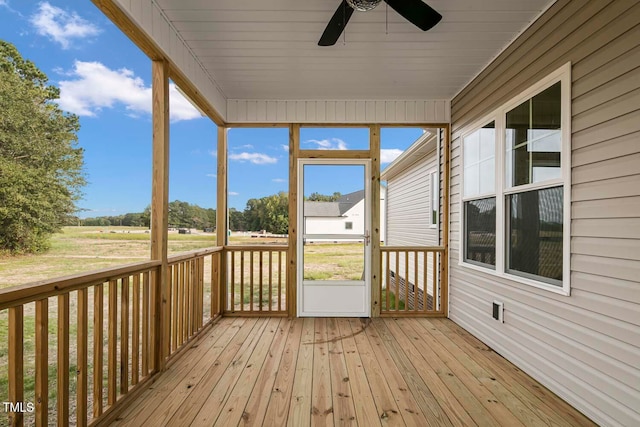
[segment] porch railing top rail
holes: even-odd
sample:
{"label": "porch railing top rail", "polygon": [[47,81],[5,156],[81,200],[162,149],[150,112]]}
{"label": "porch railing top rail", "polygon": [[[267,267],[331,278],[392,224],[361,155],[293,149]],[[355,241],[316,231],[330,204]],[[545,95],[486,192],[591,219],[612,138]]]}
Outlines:
{"label": "porch railing top rail", "polygon": [[72,291],[89,287],[93,285],[106,282],[113,279],[117,279],[127,275],[155,268],[161,265],[160,261],[151,260],[142,262],[134,263],[116,267],[103,269],[87,273],[83,272],[68,276],[29,283],[8,288],[0,289],[0,310],[25,304],[53,296],[66,294]]}
{"label": "porch railing top rail", "polygon": [[218,246],[209,248],[195,250],[168,257],[168,264],[170,265],[181,262],[187,260],[205,256],[215,253],[224,251],[224,247]]}
{"label": "porch railing top rail", "polygon": [[444,252],[445,248],[442,246],[381,246],[380,248],[382,252],[391,251],[395,252],[396,251],[427,251],[440,252]]}
{"label": "porch railing top rail", "polygon": [[287,245],[276,245],[265,244],[261,245],[229,245],[224,248],[227,251],[252,251],[256,252],[263,251],[271,251],[286,250],[290,247]]}

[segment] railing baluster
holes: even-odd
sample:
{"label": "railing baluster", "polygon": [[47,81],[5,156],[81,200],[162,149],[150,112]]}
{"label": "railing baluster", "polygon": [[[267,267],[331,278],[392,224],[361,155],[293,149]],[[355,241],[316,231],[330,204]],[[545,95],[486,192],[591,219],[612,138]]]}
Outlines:
{"label": "railing baluster", "polygon": [[115,404],[117,396],[116,382],[117,356],[117,288],[118,280],[110,280],[108,291],[109,295],[108,332],[108,367],[107,371],[108,380],[107,401],[109,406]]}
{"label": "railing baluster", "polygon": [[269,255],[268,260],[269,264],[268,273],[269,277],[268,288],[268,311],[272,311],[272,287],[273,283],[272,270],[272,258],[273,252],[269,250]]}
{"label": "railing baluster", "polygon": [[400,289],[400,280],[401,274],[400,276],[399,255],[399,251],[395,251],[395,265],[394,263],[395,270],[395,289],[396,287],[394,307],[396,312],[399,311],[399,304],[401,300]]}
{"label": "railing baluster", "polygon": [[177,306],[178,310],[177,321],[177,328],[176,332],[177,336],[177,345],[180,346],[184,341],[184,323],[185,309],[184,311],[185,303],[185,274],[184,276],[185,267],[184,262],[179,262],[181,263],[176,264],[178,287]]}
{"label": "railing baluster", "polygon": [[414,279],[413,296],[413,310],[417,312],[419,311],[418,296],[419,295],[418,266],[419,266],[418,261],[419,251],[412,251],[414,259],[414,274],[413,281]]}
{"label": "railing baluster", "polygon": [[103,334],[104,312],[104,299],[103,284],[97,284],[94,289],[94,310],[93,329],[94,333],[93,352],[93,417],[96,418],[102,414],[103,410],[102,406],[103,398]]}
{"label": "railing baluster", "polygon": [[230,281],[230,303],[228,308],[231,312],[235,311],[235,253],[233,250],[231,253],[231,266],[226,270],[231,272]]}
{"label": "railing baluster", "polygon": [[220,311],[219,302],[219,285],[217,280],[218,276],[219,264],[219,253],[211,254],[211,266],[210,299],[210,316],[212,320]]}
{"label": "railing baluster", "polygon": [[391,287],[390,274],[391,270],[390,265],[390,254],[387,250],[387,252],[385,252],[386,272],[386,305],[385,309],[386,311],[390,310],[390,299]]}
{"label": "railing baluster", "polygon": [[150,348],[149,350],[150,328],[150,314],[149,310],[150,306],[150,275],[148,271],[143,274],[142,301],[142,339],[141,362],[142,376],[145,377],[149,374],[149,356]]}
{"label": "railing baluster", "polygon": [[178,326],[179,322],[178,318],[179,314],[179,306],[180,296],[178,291],[179,287],[178,285],[179,279],[179,264],[174,264],[169,267],[171,270],[171,274],[167,276],[172,280],[171,286],[172,290],[171,300],[169,300],[172,308],[171,329],[171,349],[173,350],[177,349],[178,345]]}
{"label": "railing baluster", "polygon": [[432,275],[433,283],[433,311],[436,311],[440,309],[437,304],[438,300],[438,295],[437,291],[438,285],[438,258],[442,252],[433,252],[433,271]]}
{"label": "railing baluster", "polygon": [[[48,299],[44,299],[36,301],[36,309],[35,352],[36,356],[35,377],[35,414],[37,427],[44,427],[48,425],[48,327],[48,320],[49,316],[48,309]],[[8,372],[14,372],[10,367]]]}
{"label": "railing baluster", "polygon": [[58,356],[57,361],[57,422],[58,426],[63,426],[67,424],[69,419],[69,294],[66,293],[58,296],[58,347],[57,352]]}
{"label": "railing baluster", "polygon": [[133,293],[132,332],[132,378],[131,383],[133,387],[139,382],[139,361],[140,342],[139,338],[140,332],[140,274],[136,273],[133,277]]}
{"label": "railing baluster", "polygon": [[120,326],[121,324],[120,343],[120,393],[123,395],[128,392],[128,353],[129,343],[128,339],[129,335],[129,278],[128,276],[121,279],[121,317]]}
{"label": "railing baluster", "polygon": [[204,256],[199,259],[200,263],[199,274],[199,288],[200,294],[199,292],[198,317],[198,331],[202,328],[204,324],[204,275],[205,261]]}
{"label": "railing baluster", "polygon": [[188,312],[189,316],[188,325],[188,333],[186,339],[192,336],[193,332],[194,307],[195,275],[195,264],[193,260],[189,260],[189,264],[188,297]]}
{"label": "railing baluster", "polygon": [[404,274],[405,278],[404,283],[405,293],[404,291],[405,306],[404,308],[405,312],[408,311],[409,307],[409,295],[408,297],[409,291],[408,293],[409,289],[408,283],[409,279],[409,260],[408,251],[404,250],[405,264],[405,269]]}
{"label": "railing baluster", "polygon": [[423,311],[426,312],[430,311],[428,304],[428,265],[429,265],[428,261],[428,257],[429,251],[422,251],[423,257]]}
{"label": "railing baluster", "polygon": [[282,251],[278,251],[278,311],[282,311],[282,300],[281,302],[282,296]]}
{"label": "railing baluster", "polygon": [[[9,401],[13,403],[24,402],[24,376],[23,372],[24,368],[23,354],[24,336],[24,308],[21,304],[20,306],[9,308],[8,329],[9,327],[8,378],[9,386],[8,395]],[[9,412],[9,425],[14,426],[23,426],[23,413],[19,412]]]}
{"label": "railing baluster", "polygon": [[254,268],[255,270],[254,261],[254,253],[255,252],[251,251],[249,252],[250,256],[250,264],[249,268],[250,276],[249,289],[250,293],[250,297],[249,302],[250,300],[249,311],[253,313],[254,305]]}
{"label": "railing baluster", "polygon": [[87,426],[87,420],[88,368],[88,289],[84,288],[77,291],[77,384],[76,388],[77,406],[77,426]]}
{"label": "railing baluster", "polygon": [[259,253],[259,290],[258,303],[259,311],[262,311],[263,286],[263,253],[261,250]]}
{"label": "railing baluster", "polygon": [[240,311],[244,311],[244,251],[241,251],[240,254],[241,259],[240,260]]}

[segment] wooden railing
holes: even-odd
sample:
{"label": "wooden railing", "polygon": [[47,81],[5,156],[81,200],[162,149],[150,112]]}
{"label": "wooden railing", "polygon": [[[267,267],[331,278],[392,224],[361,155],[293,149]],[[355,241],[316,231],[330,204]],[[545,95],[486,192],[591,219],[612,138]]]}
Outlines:
{"label": "wooden railing", "polygon": [[212,320],[221,314],[219,290],[219,268],[223,255],[223,248],[212,248],[190,252],[169,258],[168,265],[169,299],[170,303],[168,308],[169,314],[166,324],[167,335],[168,359],[172,358]]}
{"label": "wooden railing", "polygon": [[380,248],[382,257],[380,277],[381,312],[381,316],[430,316],[440,316],[444,314],[441,302],[441,295],[447,291],[441,287],[443,247],[397,247],[388,246]]}
{"label": "wooden railing", "polygon": [[[223,256],[223,248],[214,248],[181,254],[168,259],[165,289],[166,305],[159,304],[161,261],[150,261],[0,290],[0,322],[6,323],[8,334],[7,391],[0,400],[11,403],[7,408],[9,425],[30,425],[45,426],[49,424],[86,426],[111,415],[122,402],[136,390],[141,390],[161,368],[155,365],[163,357],[168,362],[189,345],[221,313],[219,271]],[[156,312],[156,306],[166,311],[163,317]],[[165,352],[159,352],[162,344]]]}
{"label": "wooden railing", "polygon": [[286,284],[287,246],[263,245],[253,246],[228,246],[224,248],[227,253],[227,286],[225,310],[225,315],[248,315],[252,314],[263,315],[287,315],[286,296],[287,282]]}
{"label": "wooden railing", "polygon": [[[0,310],[8,310],[8,400],[13,406],[8,408],[9,425],[22,425],[26,418],[27,423],[43,426],[53,423],[60,425],[75,424],[82,427],[111,409],[118,400],[146,382],[155,370],[154,359],[153,307],[157,293],[152,285],[161,265],[159,261],[150,261],[102,271],[0,290]],[[29,381],[29,387],[25,391],[25,378],[35,378],[35,385]],[[55,376],[55,394],[50,390],[52,380]]]}

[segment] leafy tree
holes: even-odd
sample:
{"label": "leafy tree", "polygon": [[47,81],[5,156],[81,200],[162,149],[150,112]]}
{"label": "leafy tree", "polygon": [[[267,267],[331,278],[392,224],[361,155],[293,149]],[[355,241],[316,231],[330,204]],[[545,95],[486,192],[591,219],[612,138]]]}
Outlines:
{"label": "leafy tree", "polygon": [[319,193],[315,192],[309,196],[306,200],[311,201],[333,202],[337,201],[341,198],[341,193],[339,192],[334,192],[333,195],[323,195]]}
{"label": "leafy tree", "polygon": [[65,218],[76,211],[75,203],[81,195],[80,189],[85,183],[83,172],[83,150],[77,147],[78,117],[64,112],[53,101],[59,97],[59,89],[48,84],[47,76],[30,61],[23,59],[13,44],[0,40],[0,251],[13,253],[38,252],[48,248],[48,237],[65,223]]}
{"label": "leafy tree", "polygon": [[244,213],[245,224],[249,230],[257,231],[262,230],[277,234],[286,234],[288,231],[288,194],[283,191],[277,194],[268,196],[258,199],[252,199],[248,200]]}

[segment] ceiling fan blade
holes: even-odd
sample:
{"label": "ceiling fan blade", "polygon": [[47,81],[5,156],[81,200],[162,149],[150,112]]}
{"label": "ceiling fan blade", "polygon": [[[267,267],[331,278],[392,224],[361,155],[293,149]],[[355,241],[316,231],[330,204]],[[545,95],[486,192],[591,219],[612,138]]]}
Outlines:
{"label": "ceiling fan blade", "polygon": [[440,14],[421,0],[385,0],[386,3],[397,12],[406,19],[422,30],[427,31],[437,24],[442,18]]}
{"label": "ceiling fan blade", "polygon": [[345,27],[355,10],[347,4],[346,0],[342,0],[342,2],[337,9],[324,31],[318,43],[319,46],[331,46],[335,44],[342,33]]}

